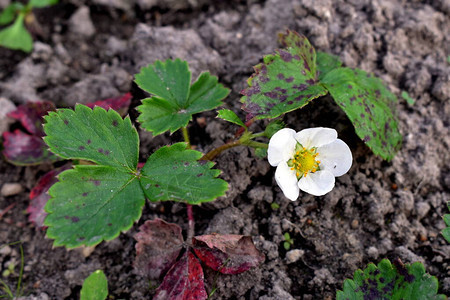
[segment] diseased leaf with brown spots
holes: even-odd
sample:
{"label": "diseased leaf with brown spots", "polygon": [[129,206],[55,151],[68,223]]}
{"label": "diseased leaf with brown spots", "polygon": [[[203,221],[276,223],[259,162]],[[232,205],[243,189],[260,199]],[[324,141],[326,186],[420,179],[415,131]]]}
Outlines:
{"label": "diseased leaf with brown spots", "polygon": [[244,103],[243,108],[248,114],[247,119],[254,117],[260,119],[277,117],[284,113],[303,107],[310,101],[328,93],[323,86],[319,84],[316,69],[316,54],[314,49],[306,38],[293,31],[287,31],[287,33],[279,36],[280,42],[285,48],[277,50],[275,54],[264,56],[264,62],[254,67],[255,72],[247,81],[249,87],[240,92],[244,95],[240,101]]}
{"label": "diseased leaf with brown spots", "polygon": [[226,274],[239,274],[257,266],[264,261],[264,255],[256,249],[250,236],[234,235],[225,235],[213,234],[211,235],[206,235],[193,237],[194,251],[201,261],[214,270]]}
{"label": "diseased leaf with brown spots", "polygon": [[84,245],[91,246],[99,243],[103,240],[110,240],[118,236],[121,231],[127,230],[140,218],[145,198],[139,182],[139,174],[137,170],[139,141],[137,133],[129,118],[122,119],[118,113],[111,109],[107,111],[100,107],[95,107],[93,110],[83,105],[76,105],[75,110],[63,109],[51,113],[45,118],[46,122],[44,129],[47,135],[45,140],[53,152],[67,159],[81,159],[91,161],[98,165],[79,165],[70,170],[65,171],[59,175],[59,181],[50,188],[49,193],[51,197],[44,209],[49,213],[43,224],[48,227],[47,236],[55,240],[54,245],[72,248]]}
{"label": "diseased leaf with brown spots", "polygon": [[438,283],[437,278],[426,273],[423,264],[419,262],[404,265],[399,259],[395,260],[393,266],[388,259],[384,259],[377,265],[370,263],[364,271],[360,270],[355,271],[353,280],[347,278],[344,282],[343,291],[337,291],[336,300],[359,299],[375,300],[382,299],[434,300],[443,300],[448,298],[444,295],[438,295]]}
{"label": "diseased leaf with brown spots", "polygon": [[401,146],[402,137],[399,132],[397,123],[394,113],[397,99],[392,93],[387,90],[379,79],[370,74],[358,69],[354,70],[349,68],[338,68],[327,73],[321,82],[329,91],[335,101],[345,112],[354,126],[357,134],[368,146],[376,154],[387,160],[392,159]]}
{"label": "diseased leaf with brown spots", "polygon": [[49,213],[43,224],[48,227],[47,232],[48,237],[54,239],[54,246],[65,246],[69,248],[74,248],[82,245],[93,246],[104,240],[111,240],[117,237],[121,231],[126,231],[140,218],[145,201],[145,197],[141,188],[137,177],[126,170],[102,165],[77,165],[73,169],[65,171],[59,175],[59,181],[52,186],[49,191],[51,198],[45,207],[46,212]]}
{"label": "diseased leaf with brown spots", "polygon": [[175,262],[182,248],[183,243],[182,228],[176,224],[166,222],[160,219],[146,221],[139,229],[140,231],[134,236],[137,241],[136,248],[136,258],[134,262],[134,268],[137,274],[153,279],[158,279],[168,271]]}
{"label": "diseased leaf with brown spots", "polygon": [[208,298],[204,285],[204,276],[202,268],[198,260],[190,251],[186,251],[179,261],[169,270],[162,283],[157,289],[153,300],[202,300]]}

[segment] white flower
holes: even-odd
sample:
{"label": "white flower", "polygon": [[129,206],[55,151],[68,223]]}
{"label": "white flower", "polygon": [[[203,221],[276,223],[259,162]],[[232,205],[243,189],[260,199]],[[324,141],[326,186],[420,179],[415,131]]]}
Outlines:
{"label": "white flower", "polygon": [[345,174],[350,168],[352,164],[352,155],[350,150],[346,143],[337,138],[337,131],[329,128],[317,127],[302,130],[296,133],[293,129],[284,128],[273,135],[269,142],[268,149],[268,160],[271,165],[277,167],[275,174],[276,181],[287,198],[294,201],[298,198],[300,190],[316,196],[321,196],[331,191],[335,184],[335,177]]}

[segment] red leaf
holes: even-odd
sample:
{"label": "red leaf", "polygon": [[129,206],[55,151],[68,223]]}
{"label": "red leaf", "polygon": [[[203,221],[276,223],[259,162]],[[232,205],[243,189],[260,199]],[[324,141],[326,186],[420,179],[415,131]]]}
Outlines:
{"label": "red leaf", "polygon": [[264,261],[265,257],[261,252],[256,249],[250,236],[234,235],[225,235],[214,234],[210,235],[206,235],[193,237],[194,251],[201,261],[214,270],[226,274],[238,274],[257,266]]}
{"label": "red leaf", "polygon": [[19,106],[16,110],[9,113],[8,116],[12,118],[16,119],[21,122],[25,129],[30,133],[41,137],[44,136],[43,125],[43,118],[49,111],[53,111],[56,109],[53,103],[46,101],[40,102],[29,102],[25,104]]}
{"label": "red leaf", "polygon": [[9,132],[4,132],[3,134],[4,144],[3,142],[4,147],[3,154],[8,161],[16,165],[28,165],[37,164],[45,162],[49,162],[59,160],[54,154],[49,151],[47,146],[44,142],[41,137],[26,134],[19,130],[15,130],[13,133]]}
{"label": "red leaf", "polygon": [[183,244],[182,229],[176,224],[168,223],[160,219],[146,221],[140,228],[140,232],[136,234],[134,238],[138,241],[136,245],[136,251],[137,255],[134,263],[134,267],[137,273],[142,276],[146,276],[152,279],[158,279],[162,275],[166,273],[175,262],[179,254]]}
{"label": "red leaf", "polygon": [[169,270],[162,283],[158,288],[154,297],[153,300],[198,300],[207,299],[207,294],[204,285],[204,277],[202,268],[199,262],[190,251],[186,251],[179,261]]}
{"label": "red leaf", "polygon": [[57,175],[63,171],[69,169],[71,165],[67,164],[62,167],[52,170],[47,173],[41,177],[35,186],[31,191],[29,196],[30,200],[30,204],[27,209],[27,213],[29,213],[29,221],[34,223],[38,228],[44,227],[44,220],[47,214],[44,210],[46,204],[50,197],[47,192],[52,185],[57,182]]}
{"label": "red leaf", "polygon": [[106,110],[110,109],[110,108],[117,111],[123,116],[127,113],[129,105],[130,105],[132,96],[131,93],[128,93],[124,95],[119,97],[102,100],[85,104],[91,109],[97,106],[104,108]]}

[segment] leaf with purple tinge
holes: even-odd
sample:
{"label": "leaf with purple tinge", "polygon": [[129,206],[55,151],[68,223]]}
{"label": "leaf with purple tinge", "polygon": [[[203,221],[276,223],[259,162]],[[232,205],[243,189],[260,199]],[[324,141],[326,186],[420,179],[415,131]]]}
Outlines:
{"label": "leaf with purple tinge", "polygon": [[26,165],[31,165],[40,164],[40,163],[57,161],[59,158],[49,151],[47,146],[44,142],[41,137],[27,134],[17,129],[13,132],[3,132],[3,143],[4,149],[2,152],[6,159],[8,161],[13,164],[21,166]]}
{"label": "leaf with purple tinge", "polygon": [[57,176],[61,172],[70,168],[72,164],[67,164],[59,168],[51,170],[41,177],[35,186],[31,191],[29,195],[30,200],[30,204],[27,209],[27,213],[30,214],[28,218],[30,222],[32,222],[39,228],[44,227],[44,220],[47,214],[44,210],[45,205],[50,198],[50,196],[47,192],[52,185],[58,181]]}
{"label": "leaf with purple tinge", "polygon": [[118,112],[121,116],[125,116],[127,114],[129,106],[130,106],[132,95],[131,93],[125,93],[127,94],[117,97],[88,103],[85,105],[92,109],[96,106],[102,107],[103,109],[107,110],[112,109]]}
{"label": "leaf with purple tinge", "polygon": [[137,274],[153,279],[157,279],[166,273],[175,262],[182,248],[183,243],[182,228],[176,224],[166,222],[160,219],[156,219],[154,220],[147,220],[139,229],[141,230],[134,236],[137,241],[136,248],[136,258],[134,262],[134,268]]}
{"label": "leaf with purple tinge", "polygon": [[186,251],[179,261],[171,268],[165,277],[161,285],[159,286],[153,299],[156,300],[198,300],[207,299],[207,294],[204,285],[204,276],[202,268],[199,262],[191,252]]}
{"label": "leaf with purple tinge", "polygon": [[43,125],[43,116],[47,115],[48,111],[53,111],[56,109],[53,103],[46,101],[40,102],[29,102],[25,104],[19,106],[16,110],[9,113],[8,116],[17,120],[21,122],[21,123],[28,132],[32,134],[40,137],[44,136]]}
{"label": "leaf with purple tinge", "polygon": [[257,250],[250,236],[234,235],[225,235],[213,234],[211,235],[206,235],[193,237],[194,252],[199,258],[199,259],[209,267],[224,274],[238,274],[246,271],[261,264],[265,258],[263,254]]}
{"label": "leaf with purple tinge", "polygon": [[286,48],[277,50],[275,54],[264,56],[264,62],[254,67],[255,73],[249,78],[247,82],[249,86],[241,92],[244,96],[240,100],[244,103],[243,108],[248,114],[247,119],[255,117],[259,119],[268,118],[275,118],[287,112],[300,108],[304,106],[314,99],[327,94],[327,90],[319,83],[316,70],[316,54],[314,49],[306,38],[293,31],[288,30],[287,33],[279,36],[280,42]]}

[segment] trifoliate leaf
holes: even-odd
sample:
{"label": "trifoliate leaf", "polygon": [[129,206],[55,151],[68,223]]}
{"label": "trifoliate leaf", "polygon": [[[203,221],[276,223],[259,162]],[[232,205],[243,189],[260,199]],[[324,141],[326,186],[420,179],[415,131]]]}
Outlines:
{"label": "trifoliate leaf", "polygon": [[89,165],[78,165],[72,170],[65,171],[59,175],[59,181],[50,188],[49,193],[51,197],[44,209],[49,213],[43,225],[48,226],[47,236],[55,240],[53,245],[58,246],[64,245],[68,248],[73,248],[83,245],[91,246],[99,243],[103,240],[111,240],[117,237],[121,231],[127,231],[136,220],[140,219],[142,208],[145,202],[145,198],[136,175],[130,173],[125,169],[114,168],[109,166]]}
{"label": "trifoliate leaf", "polygon": [[21,13],[17,18],[13,24],[5,28],[0,31],[0,46],[15,50],[21,50],[25,52],[31,52],[33,46],[33,42],[32,38],[30,34],[25,27],[24,23],[24,19],[25,15]]}
{"label": "trifoliate leaf", "polygon": [[232,111],[227,109],[221,109],[223,110],[219,110],[218,113],[217,117],[240,126],[246,128],[246,126],[244,122]]}
{"label": "trifoliate leaf", "polygon": [[317,53],[317,71],[319,76],[319,80],[322,80],[325,76],[326,74],[335,69],[341,67],[342,63],[337,56],[323,52],[319,51]]}
{"label": "trifoliate leaf", "polygon": [[94,162],[99,165],[79,165],[58,175],[60,182],[53,185],[49,192],[52,198],[48,202],[45,208],[49,214],[45,220],[44,225],[48,226],[47,235],[54,240],[56,246],[64,245],[69,248],[85,245],[91,246],[97,244],[103,240],[110,240],[118,236],[120,232],[129,229],[135,221],[139,219],[145,201],[145,197],[139,183],[137,168],[139,142],[137,133],[129,118],[122,119],[116,111],[112,110],[106,111],[102,108],[96,106],[93,110],[83,105],[76,105],[75,110],[63,109],[51,113],[45,118],[47,122],[44,127],[46,134],[45,140],[52,151],[67,159],[81,159]]}
{"label": "trifoliate leaf", "polygon": [[80,300],[103,300],[107,298],[108,294],[108,284],[107,279],[105,275],[102,270],[98,270],[93,272],[90,276],[86,278],[83,284],[80,294]]}
{"label": "trifoliate leaf", "polygon": [[336,102],[345,112],[354,126],[357,134],[368,146],[376,154],[387,160],[392,159],[401,145],[402,136],[399,132],[397,123],[394,112],[396,101],[396,97],[384,87],[381,80],[361,70],[355,70],[348,68],[339,68],[331,71],[323,78],[322,82],[329,91]]}
{"label": "trifoliate leaf", "polygon": [[13,2],[4,8],[2,12],[0,14],[0,25],[5,25],[13,21],[17,13],[22,9],[23,9],[23,5],[22,4],[17,2]]}
{"label": "trifoliate leaf", "polygon": [[419,300],[425,299],[429,300],[436,299],[447,299],[444,295],[437,295],[438,285],[437,278],[426,273],[423,264],[419,262],[403,265],[400,260],[394,261],[395,267],[391,265],[390,260],[384,259],[377,265],[370,263],[364,271],[360,270],[355,271],[353,280],[347,279],[344,282],[344,286],[343,291],[337,291],[337,300],[381,299],[400,300],[400,299]]}
{"label": "trifoliate leaf", "polygon": [[[446,241],[450,243],[450,214],[445,214],[443,218],[444,218],[444,221],[447,226],[447,227],[442,230],[442,234],[446,240]],[[449,211],[450,209],[450,202],[448,202],[447,204],[448,206]]]}
{"label": "trifoliate leaf", "polygon": [[134,262],[134,268],[137,274],[153,279],[158,279],[168,271],[176,261],[177,258],[183,246],[182,228],[176,224],[166,222],[160,219],[156,219],[154,220],[147,220],[143,225],[139,227],[139,232],[133,237],[137,240],[136,249],[136,258]]}
{"label": "trifoliate leaf", "polygon": [[201,265],[195,256],[190,251],[186,251],[179,260],[169,271],[161,284],[156,291],[153,300],[164,300],[168,299],[173,300],[185,300],[189,299],[204,300],[208,298],[204,285],[204,274]]}
{"label": "trifoliate leaf", "polygon": [[170,200],[195,204],[203,202],[211,201],[224,194],[227,189],[228,185],[224,180],[216,178],[221,172],[216,169],[211,169],[214,163],[207,161],[199,161],[203,154],[194,150],[188,150],[185,143],[178,143],[171,146],[165,146],[159,149],[149,157],[141,172],[141,184],[147,198],[151,201],[163,201]]}
{"label": "trifoliate leaf", "polygon": [[140,73],[136,75],[136,83],[144,90],[155,96],[143,100],[143,104],[137,108],[141,114],[137,120],[142,123],[142,127],[157,135],[169,130],[172,133],[182,127],[185,127],[192,118],[193,114],[213,109],[221,105],[224,98],[229,94],[229,90],[223,87],[218,81],[217,77],[211,75],[207,72],[201,74],[195,83],[191,85],[191,74],[189,70],[187,62],[177,59],[175,60],[157,61],[153,64],[141,69]]}
{"label": "trifoliate leaf", "polygon": [[264,57],[264,62],[254,67],[255,72],[247,81],[249,87],[242,91],[243,96],[240,101],[244,103],[243,109],[249,113],[249,117],[255,117],[259,119],[277,117],[284,113],[303,107],[310,101],[323,95],[327,94],[326,89],[318,83],[318,78],[316,72],[316,54],[314,49],[306,38],[293,31],[289,31],[285,34],[280,36],[280,42],[286,48],[278,50],[272,55],[268,55]]}
{"label": "trifoliate leaf", "polygon": [[44,139],[51,151],[64,158],[69,159],[79,159],[88,160],[103,165],[120,168],[126,171],[132,172],[136,170],[138,159],[138,135],[136,130],[132,125],[128,117],[123,120],[117,112],[113,110],[106,111],[102,108],[96,106],[93,110],[83,105],[77,104],[75,110],[67,109],[61,109],[56,112],[51,112],[44,118],[48,123],[44,125],[44,129],[47,135]]}

